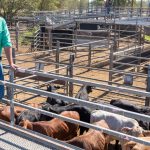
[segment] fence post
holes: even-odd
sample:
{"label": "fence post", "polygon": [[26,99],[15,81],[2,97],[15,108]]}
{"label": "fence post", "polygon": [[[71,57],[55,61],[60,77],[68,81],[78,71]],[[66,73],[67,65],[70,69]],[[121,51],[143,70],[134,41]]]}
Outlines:
{"label": "fence post", "polygon": [[[70,54],[69,66],[68,70],[69,72],[68,73],[70,78],[73,78],[73,63],[75,58],[75,54],[71,53],[73,54]],[[69,96],[72,97],[73,97],[73,83],[71,82],[69,82]]]}
{"label": "fence post", "polygon": [[[91,67],[91,56],[92,46],[93,45],[89,44],[89,49],[88,62],[88,67]],[[91,70],[91,68],[87,69],[90,70]]]}
{"label": "fence post", "polygon": [[12,56],[14,64],[16,64],[16,57],[15,52],[15,48],[12,48]]}
{"label": "fence post", "polygon": [[112,73],[113,65],[114,57],[113,52],[114,54],[115,45],[113,44],[110,49],[110,58],[109,71],[110,69],[109,74],[109,84],[111,84],[113,77],[113,71]]}
{"label": "fence post", "polygon": [[[150,64],[148,67],[148,71],[147,84],[146,91],[149,92],[150,92]],[[150,97],[146,97],[145,102],[145,106],[150,106]]]}
{"label": "fence post", "polygon": [[[69,83],[70,82],[66,81],[66,95],[69,96]],[[68,64],[66,71],[66,75],[68,78],[69,74],[69,66]]]}
{"label": "fence post", "polygon": [[[77,34],[78,26],[79,26],[77,22],[76,25],[74,32],[74,44],[77,45]],[[77,54],[77,46],[75,46],[75,57]]]}
{"label": "fence post", "polygon": [[48,33],[49,35],[49,50],[52,50],[52,29],[50,29]]}
{"label": "fence post", "polygon": [[[56,69],[60,68],[59,67],[59,60],[60,48],[60,42],[58,40],[57,42],[56,55]],[[59,73],[59,70],[56,70],[56,73]]]}
{"label": "fence post", "polygon": [[16,35],[16,49],[18,52],[19,48],[19,22],[17,22],[16,25],[16,31],[15,29]]}
{"label": "fence post", "polygon": [[[11,115],[10,119],[11,121],[11,125],[14,126],[14,88],[13,87],[9,87],[8,89],[8,93],[6,94],[8,94],[8,98],[10,101],[10,109]],[[9,69],[9,82],[13,83],[14,81],[14,71],[11,69]]]}

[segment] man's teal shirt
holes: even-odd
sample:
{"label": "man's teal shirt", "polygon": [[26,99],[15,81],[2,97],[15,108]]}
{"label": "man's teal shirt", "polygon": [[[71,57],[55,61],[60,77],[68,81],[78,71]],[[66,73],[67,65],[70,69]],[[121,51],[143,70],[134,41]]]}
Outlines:
{"label": "man's teal shirt", "polygon": [[10,34],[8,30],[8,28],[6,22],[3,18],[0,17],[0,57],[2,54],[2,48],[5,47],[11,47],[12,46],[10,38]]}

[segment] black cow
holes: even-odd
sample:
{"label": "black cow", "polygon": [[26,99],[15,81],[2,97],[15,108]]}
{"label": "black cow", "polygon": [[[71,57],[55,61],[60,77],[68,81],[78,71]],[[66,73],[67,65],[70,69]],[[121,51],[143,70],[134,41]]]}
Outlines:
{"label": "black cow", "polygon": [[[46,101],[46,103],[50,103],[48,104],[52,105],[65,106],[69,104],[69,103],[59,99],[56,99],[52,97],[48,97]],[[56,93],[56,90],[60,88],[61,87],[57,86],[50,85],[47,87],[47,91],[50,92]]]}
{"label": "black cow", "polygon": [[[110,104],[117,107],[130,111],[138,113],[143,113],[141,114],[149,115],[150,113],[150,108],[146,106],[144,106],[140,107],[130,103],[129,101],[115,100],[111,100]],[[150,130],[150,126],[149,122],[145,122],[140,120],[141,121],[136,120],[138,121],[140,126],[144,128],[142,129],[149,130]]]}
{"label": "black cow", "polygon": [[[73,105],[64,106],[60,107],[54,106],[50,106],[50,105],[46,107],[46,106],[42,108],[44,110],[58,114],[59,114],[64,111],[74,111],[78,112],[80,116],[80,120],[84,122],[90,123],[91,109],[88,108],[88,107],[76,105],[77,104],[73,104]],[[80,127],[80,134],[83,134],[85,130],[86,131],[88,130],[88,128],[81,126]]]}
{"label": "black cow", "polygon": [[142,69],[145,74],[148,74],[148,66],[150,65],[146,64],[145,64],[143,68],[144,69]]}
{"label": "black cow", "polygon": [[128,101],[122,100],[114,100],[114,99],[110,101],[110,104],[117,107],[127,110],[139,113],[141,112],[141,108],[132,104]]}
{"label": "black cow", "polygon": [[[92,86],[82,86],[75,97],[76,98],[85,100],[89,100],[89,95],[88,94],[92,92]],[[70,103],[59,99],[51,98],[53,97],[48,97],[46,103],[49,103],[50,105],[63,106],[69,105]],[[61,87],[59,87],[50,85],[49,87],[48,85],[47,91],[57,93],[54,91],[57,91],[55,90]]]}
{"label": "black cow", "polygon": [[30,122],[45,121],[49,121],[53,118],[52,117],[42,114],[36,111],[28,110],[24,110],[16,119],[16,124],[19,125],[19,123],[23,120],[29,120]]}

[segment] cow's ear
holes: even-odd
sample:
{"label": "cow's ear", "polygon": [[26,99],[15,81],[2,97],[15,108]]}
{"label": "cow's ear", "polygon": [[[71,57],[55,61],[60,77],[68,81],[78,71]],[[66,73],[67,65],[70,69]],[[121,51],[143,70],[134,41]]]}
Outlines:
{"label": "cow's ear", "polygon": [[48,84],[47,87],[47,91],[49,87],[49,86]]}
{"label": "cow's ear", "polygon": [[131,141],[129,142],[128,142],[124,145],[126,149],[127,150],[132,150],[133,148],[136,144],[136,142]]}
{"label": "cow's ear", "polygon": [[60,86],[54,86],[55,89],[60,89]]}
{"label": "cow's ear", "polygon": [[124,127],[120,130],[124,133],[128,133],[133,129],[128,127]]}
{"label": "cow's ear", "polygon": [[144,137],[150,136],[150,130],[143,130],[142,132]]}

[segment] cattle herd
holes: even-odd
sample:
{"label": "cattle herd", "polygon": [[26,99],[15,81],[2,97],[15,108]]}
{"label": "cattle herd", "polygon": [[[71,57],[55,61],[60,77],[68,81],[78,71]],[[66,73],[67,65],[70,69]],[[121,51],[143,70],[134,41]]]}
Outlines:
{"label": "cattle herd", "polygon": [[[148,146],[134,142],[135,141],[129,141],[126,139],[121,139],[117,137],[112,136],[97,130],[91,129],[75,124],[60,120],[60,119],[51,117],[32,110],[28,110],[19,106],[15,106],[14,109],[15,120],[15,124],[27,129],[52,137],[59,140],[62,140],[67,143],[81,148],[87,150],[106,150],[110,149],[110,145],[112,145],[112,141],[117,141],[113,149],[118,150],[116,149],[129,150],[150,150],[150,146]],[[48,97],[46,102],[39,104],[30,104],[32,107],[39,108],[43,110],[55,113],[70,118],[88,123],[94,124],[104,128],[113,130],[131,135],[142,139],[150,142],[150,126],[149,122],[144,122],[140,120],[137,120],[123,116],[113,113],[108,112],[101,110],[93,110],[87,107],[72,103],[69,103],[61,100]],[[143,114],[148,115],[150,114],[150,107],[139,107],[134,105],[127,101],[117,100],[111,100],[110,104],[113,107],[118,107],[130,111]],[[83,86],[79,91],[75,97],[79,99],[89,100],[89,93],[91,93],[93,87],[89,86]],[[10,121],[10,106],[6,105],[1,108],[0,113],[0,119],[7,121]],[[46,89],[50,92],[57,92],[54,90],[59,88],[51,85]]]}

